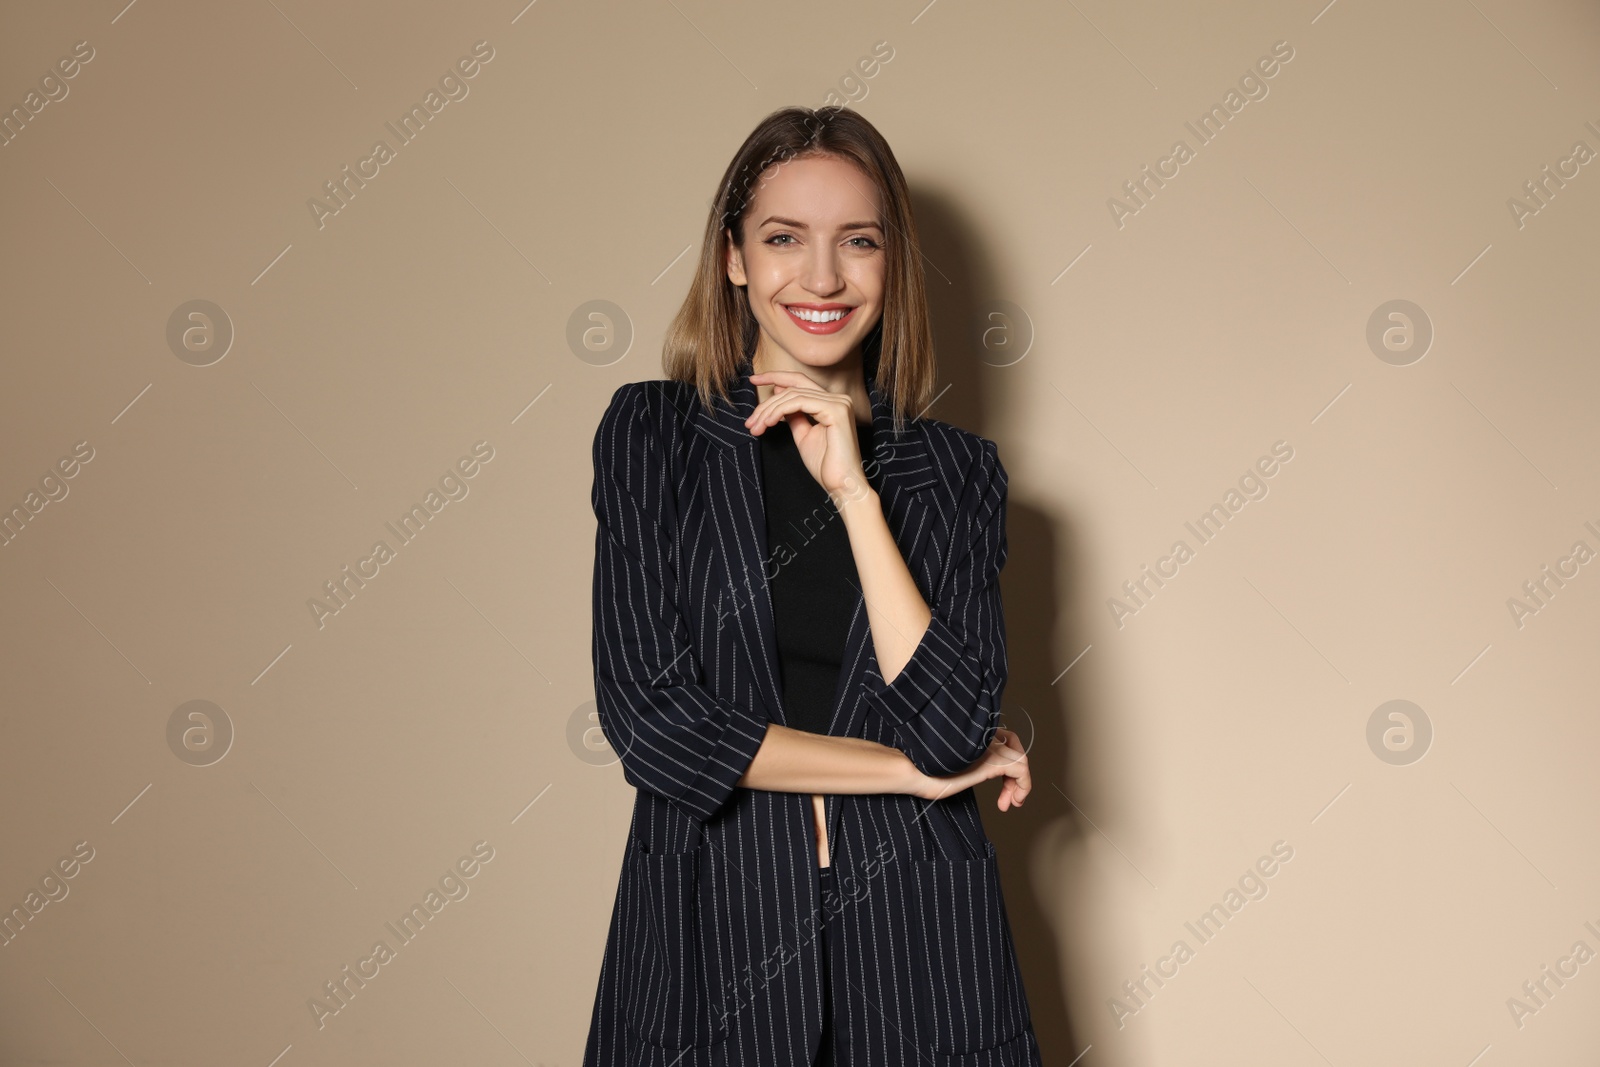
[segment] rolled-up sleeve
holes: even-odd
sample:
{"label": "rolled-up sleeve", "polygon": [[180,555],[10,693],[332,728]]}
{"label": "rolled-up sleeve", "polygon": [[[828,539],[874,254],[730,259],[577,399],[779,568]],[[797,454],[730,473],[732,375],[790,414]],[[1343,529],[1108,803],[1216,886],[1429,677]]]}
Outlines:
{"label": "rolled-up sleeve", "polygon": [[647,382],[619,387],[601,419],[593,444],[594,479],[591,500],[598,521],[593,584],[593,652],[596,696],[601,728],[619,756],[626,782],[676,804],[702,822],[710,820],[728,800],[763,741],[770,721],[763,715],[716,695],[705,683],[702,666],[677,599],[679,592],[673,567],[675,512],[668,471],[648,405]]}
{"label": "rolled-up sleeve", "polygon": [[943,579],[931,607],[932,618],[910,659],[887,685],[875,665],[869,664],[865,680],[867,706],[891,721],[901,749],[923,773],[938,776],[958,773],[983,756],[999,724],[1001,700],[1008,676],[1005,627],[999,575],[1007,557],[1006,512],[1008,479],[994,443],[988,441],[958,513],[959,557]]}

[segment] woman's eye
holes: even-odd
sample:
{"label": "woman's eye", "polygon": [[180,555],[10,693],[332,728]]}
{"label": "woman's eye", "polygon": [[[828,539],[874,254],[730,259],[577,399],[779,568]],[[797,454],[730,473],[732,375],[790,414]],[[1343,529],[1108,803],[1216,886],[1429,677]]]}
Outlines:
{"label": "woman's eye", "polygon": [[[863,250],[870,250],[880,248],[877,242],[866,236],[859,235],[849,239],[848,243],[853,247]],[[763,242],[778,247],[787,247],[797,242],[793,236],[786,233],[773,234]]]}

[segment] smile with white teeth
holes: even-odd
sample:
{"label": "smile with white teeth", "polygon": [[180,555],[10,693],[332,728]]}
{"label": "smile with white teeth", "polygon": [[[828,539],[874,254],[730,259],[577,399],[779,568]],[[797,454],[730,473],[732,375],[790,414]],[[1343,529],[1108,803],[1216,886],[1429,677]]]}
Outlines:
{"label": "smile with white teeth", "polygon": [[821,323],[835,321],[845,315],[847,311],[854,310],[848,308],[823,311],[787,306],[786,310],[791,314],[806,321]]}

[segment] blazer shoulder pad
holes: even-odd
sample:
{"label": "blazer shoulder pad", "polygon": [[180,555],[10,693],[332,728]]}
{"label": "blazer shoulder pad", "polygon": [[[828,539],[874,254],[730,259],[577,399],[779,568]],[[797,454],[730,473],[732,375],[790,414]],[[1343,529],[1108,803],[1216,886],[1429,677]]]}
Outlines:
{"label": "blazer shoulder pad", "polygon": [[678,448],[685,439],[694,415],[695,396],[692,384],[670,379],[656,379],[623,383],[615,389],[600,420],[597,437],[625,426],[636,432],[642,431],[648,435],[654,444],[665,450]]}
{"label": "blazer shoulder pad", "polygon": [[981,492],[997,478],[1004,480],[1005,476],[996,442],[979,434],[940,420],[925,418],[919,420],[930,452],[946,483],[954,487],[957,496],[962,495],[962,487]]}

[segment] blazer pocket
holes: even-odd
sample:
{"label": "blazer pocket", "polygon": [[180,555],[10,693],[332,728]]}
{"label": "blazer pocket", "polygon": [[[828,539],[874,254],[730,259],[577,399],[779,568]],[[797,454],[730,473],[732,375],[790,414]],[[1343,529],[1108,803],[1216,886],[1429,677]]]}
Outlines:
{"label": "blazer pocket", "polygon": [[625,962],[631,965],[623,985],[632,987],[627,1010],[627,1025],[638,1035],[655,1044],[675,1049],[710,1046],[727,1035],[714,1023],[703,962],[699,893],[700,850],[683,853],[632,852],[629,863],[634,901],[642,913],[631,955]]}
{"label": "blazer pocket", "polygon": [[909,926],[916,992],[913,1001],[918,1017],[917,1032],[925,1050],[937,1056],[956,1056],[1006,1047],[1028,1028],[1030,1020],[1014,946],[1005,911],[994,843],[985,839],[983,857],[965,860],[932,859],[908,864],[907,911],[917,917]]}

